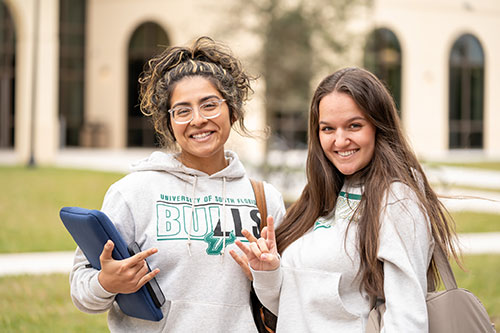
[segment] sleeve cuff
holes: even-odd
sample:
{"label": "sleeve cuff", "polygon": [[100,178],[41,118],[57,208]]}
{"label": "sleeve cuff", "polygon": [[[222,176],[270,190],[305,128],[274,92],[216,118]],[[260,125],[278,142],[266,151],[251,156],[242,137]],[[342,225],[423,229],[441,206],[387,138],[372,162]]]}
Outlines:
{"label": "sleeve cuff", "polygon": [[112,293],[105,290],[100,283],[98,279],[98,277],[99,273],[93,276],[90,281],[90,288],[94,294],[98,297],[103,298],[111,298],[117,295],[117,293]]}
{"label": "sleeve cuff", "polygon": [[282,278],[282,271],[280,265],[276,270],[270,271],[255,271],[250,267],[251,272],[254,280],[253,282],[255,289],[269,289],[278,288],[281,286]]}

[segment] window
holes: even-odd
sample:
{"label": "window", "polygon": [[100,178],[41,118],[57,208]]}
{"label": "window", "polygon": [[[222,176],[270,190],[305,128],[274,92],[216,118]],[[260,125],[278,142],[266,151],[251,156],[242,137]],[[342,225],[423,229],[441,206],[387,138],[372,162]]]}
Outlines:
{"label": "window", "polygon": [[0,148],[12,148],[14,144],[15,97],[15,44],[16,40],[14,23],[8,9],[2,0],[0,0]]}
{"label": "window", "polygon": [[266,36],[265,44],[264,69],[266,84],[266,105],[267,119],[272,131],[272,135],[269,141],[270,148],[282,150],[291,149],[307,149],[307,125],[308,109],[310,98],[310,82],[312,78],[313,70],[311,62],[313,58],[313,49],[311,45],[311,28],[304,16],[299,7],[273,19]]}
{"label": "window", "polygon": [[274,110],[272,123],[273,135],[271,143],[271,149],[283,150],[290,149],[307,149],[307,132],[308,114],[306,110],[303,111],[291,112],[289,110],[285,112],[275,111]]}
{"label": "window", "polygon": [[138,79],[144,68],[144,64],[154,55],[159,53],[170,43],[166,33],[156,23],[148,22],[138,27],[133,34],[129,43],[128,66],[128,106],[127,129],[127,146],[132,147],[151,147],[158,144],[155,134],[153,125],[150,118],[143,115],[140,110],[139,103],[139,88]]}
{"label": "window", "polygon": [[484,74],[484,55],[483,50],[478,40],[473,36],[469,34],[465,34],[459,38],[453,45],[450,55],[449,66],[449,149],[483,148],[483,132]]}
{"label": "window", "polygon": [[80,140],[80,136],[84,123],[84,90],[85,48],[86,0],[60,0],[60,33],[59,84],[59,109],[61,132],[60,142],[61,146],[77,146],[81,144]]}
{"label": "window", "polygon": [[373,31],[369,36],[365,47],[364,60],[364,67],[376,75],[381,80],[385,83],[393,96],[399,113],[401,112],[401,81],[402,55],[399,41],[393,32],[385,28],[381,28]]}

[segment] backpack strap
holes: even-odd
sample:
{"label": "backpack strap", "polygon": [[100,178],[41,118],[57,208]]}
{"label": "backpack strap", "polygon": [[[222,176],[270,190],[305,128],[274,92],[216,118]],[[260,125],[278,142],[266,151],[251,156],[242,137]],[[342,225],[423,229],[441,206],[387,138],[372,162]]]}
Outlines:
{"label": "backpack strap", "polygon": [[260,231],[266,226],[267,226],[267,208],[264,189],[263,182],[261,181],[257,181],[253,179],[250,179],[256,200],[256,204],[261,216]]}

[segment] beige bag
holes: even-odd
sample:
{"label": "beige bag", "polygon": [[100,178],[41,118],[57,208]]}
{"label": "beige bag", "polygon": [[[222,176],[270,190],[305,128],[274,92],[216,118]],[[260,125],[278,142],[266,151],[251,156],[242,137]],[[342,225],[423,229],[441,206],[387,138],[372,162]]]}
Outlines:
{"label": "beige bag", "polygon": [[[441,248],[436,245],[433,255],[438,270],[440,274],[446,290],[437,292],[428,292],[426,300],[428,315],[430,333],[447,333],[496,332],[484,307],[478,298],[468,290],[457,288],[457,284],[453,272],[449,263]],[[385,303],[381,303],[375,305],[369,314],[366,330],[367,333],[376,333],[380,332],[383,325],[383,315],[385,311]],[[428,290],[436,290],[433,287]]]}

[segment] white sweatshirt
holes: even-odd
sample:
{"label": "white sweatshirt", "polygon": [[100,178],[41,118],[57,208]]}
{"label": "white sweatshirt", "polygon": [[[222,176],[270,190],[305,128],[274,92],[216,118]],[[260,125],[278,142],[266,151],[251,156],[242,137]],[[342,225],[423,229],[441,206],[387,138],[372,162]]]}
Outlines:
{"label": "white sweatshirt", "polygon": [[[102,209],[114,223],[127,244],[135,240],[143,250],[154,247],[160,251],[147,259],[151,268],[161,268],[156,278],[166,298],[166,303],[161,307],[165,318],[158,322],[141,320],[125,315],[114,301],[115,294],[105,291],[97,280],[98,270],[85,267],[88,262],[82,252],[77,248],[73,268],[70,276],[72,301],[80,310],[90,313],[109,311],[108,324],[111,332],[256,332],[250,305],[250,283],[239,266],[228,254],[228,249],[237,249],[234,240],[246,241],[240,231],[245,228],[258,236],[260,219],[252,187],[243,167],[235,153],[226,150],[226,157],[230,163],[226,168],[210,176],[197,170],[187,168],[176,159],[175,155],[157,152],[136,164],[133,172],[112,185],[105,196]],[[270,184],[264,183],[268,213],[280,222],[284,213],[284,206],[281,194]]]}
{"label": "white sweatshirt", "polygon": [[[366,293],[360,291],[360,283],[355,277],[359,268],[359,254],[356,243],[357,228],[355,221],[351,224],[346,235],[346,229],[353,212],[360,203],[362,189],[344,186],[337,200],[335,211],[326,218],[319,218],[312,229],[290,245],[282,254],[281,267],[274,271],[252,271],[254,278],[254,287],[261,302],[278,316],[277,332],[364,332],[370,307],[370,300]],[[387,309],[384,316],[384,332],[427,332],[428,328],[426,303],[427,283],[426,273],[432,256],[434,243],[430,235],[428,218],[419,210],[415,193],[402,183],[393,183],[381,214],[380,245],[378,255],[384,266],[384,288]]]}

